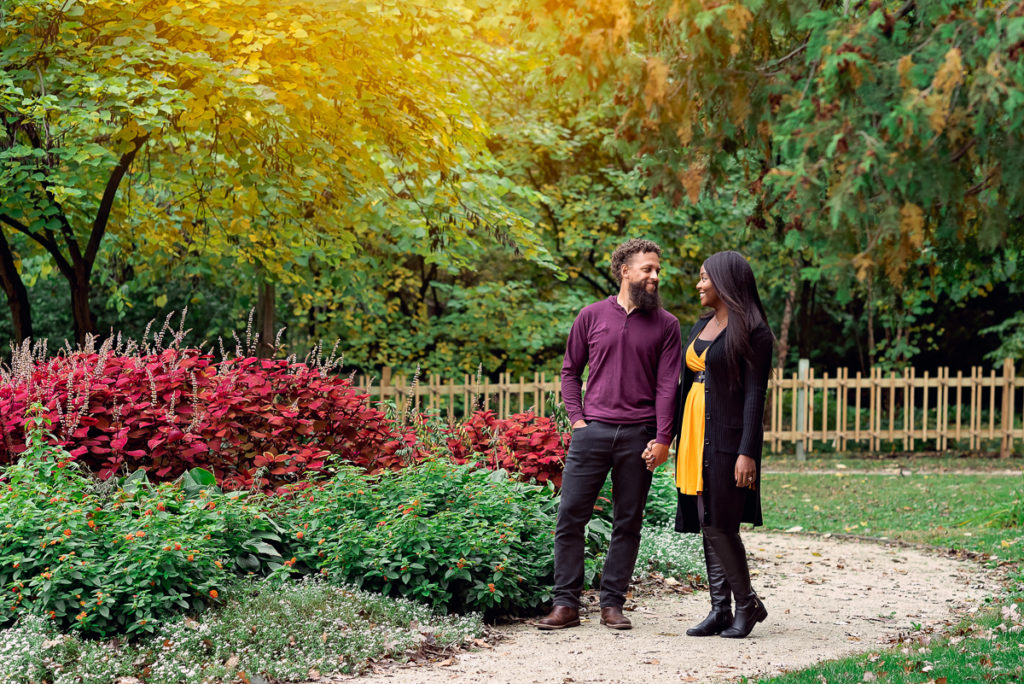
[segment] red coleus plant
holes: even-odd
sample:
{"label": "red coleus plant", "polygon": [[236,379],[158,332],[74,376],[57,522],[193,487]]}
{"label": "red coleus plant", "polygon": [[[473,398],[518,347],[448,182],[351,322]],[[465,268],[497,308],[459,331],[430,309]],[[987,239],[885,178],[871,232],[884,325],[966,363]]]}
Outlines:
{"label": "red coleus plant", "polygon": [[321,468],[329,453],[370,470],[398,467],[419,457],[411,431],[399,428],[345,380],[304,364],[248,357],[217,362],[199,350],[173,348],[145,355],[129,356],[109,352],[93,353],[78,352],[36,363],[29,376],[7,376],[0,384],[0,463],[9,462],[25,449],[23,424],[27,408],[40,403],[58,441],[81,463],[105,479],[116,472],[144,467],[157,479],[172,479],[195,465],[211,469],[226,489],[254,487],[273,490],[297,479],[303,473]]}
{"label": "red coleus plant", "polygon": [[495,469],[500,468],[519,474],[525,479],[535,479],[540,482],[551,481],[556,487],[560,486],[565,457],[570,438],[570,434],[560,432],[555,421],[551,418],[538,416],[531,412],[516,414],[504,420],[497,418],[492,410],[475,412],[460,428],[453,430],[448,445],[453,460],[460,463],[474,462],[482,466]]}
{"label": "red coleus plant", "polygon": [[[47,360],[21,364],[20,372],[0,375],[0,464],[11,462],[25,447],[24,421],[28,407],[39,403],[56,439],[78,462],[103,478],[144,467],[155,480],[168,480],[197,465],[213,471],[224,489],[256,488],[271,491],[288,490],[308,472],[321,469],[328,454],[369,471],[396,470],[423,459],[430,450],[419,445],[414,428],[400,426],[375,407],[346,380],[302,363],[244,357],[216,362],[209,353],[176,347],[134,356],[110,351],[71,353]],[[527,412],[499,421],[493,411],[476,411],[464,425],[447,429],[447,445],[452,459],[460,463],[472,462],[482,467],[506,469],[523,477],[559,486],[569,435],[560,432],[553,420]]]}

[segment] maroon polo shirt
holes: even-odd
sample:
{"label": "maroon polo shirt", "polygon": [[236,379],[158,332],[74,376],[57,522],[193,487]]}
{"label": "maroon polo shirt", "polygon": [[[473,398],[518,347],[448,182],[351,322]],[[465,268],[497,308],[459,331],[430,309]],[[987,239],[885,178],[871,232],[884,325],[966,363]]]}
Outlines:
{"label": "maroon polo shirt", "polygon": [[[593,420],[622,424],[657,423],[657,443],[669,445],[671,441],[677,390],[682,360],[680,328],[677,318],[663,309],[652,311],[633,310],[629,315],[614,295],[583,308],[573,323],[567,342],[561,376],[562,394],[570,421]],[[589,365],[585,403],[581,400],[583,370]]]}

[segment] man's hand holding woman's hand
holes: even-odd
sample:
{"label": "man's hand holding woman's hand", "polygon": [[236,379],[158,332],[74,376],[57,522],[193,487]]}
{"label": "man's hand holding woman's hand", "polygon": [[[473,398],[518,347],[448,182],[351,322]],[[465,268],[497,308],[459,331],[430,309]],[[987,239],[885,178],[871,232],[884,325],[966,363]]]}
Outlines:
{"label": "man's hand holding woman's hand", "polygon": [[658,443],[654,440],[651,440],[642,454],[649,471],[653,471],[668,460],[669,454],[669,449],[668,445]]}

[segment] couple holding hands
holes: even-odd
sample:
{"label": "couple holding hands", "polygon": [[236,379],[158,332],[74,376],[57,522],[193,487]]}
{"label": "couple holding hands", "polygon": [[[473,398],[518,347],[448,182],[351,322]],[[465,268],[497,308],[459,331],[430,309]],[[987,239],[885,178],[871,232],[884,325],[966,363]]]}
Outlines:
{"label": "couple holding hands", "polygon": [[[702,534],[711,604],[707,618],[686,630],[688,635],[744,638],[768,613],[751,586],[745,551],[739,532],[740,522],[762,525],[759,484],[765,398],[774,341],[749,263],[738,252],[718,252],[704,261],[696,287],[702,305],[707,308],[682,342],[678,319],[661,307],[658,289],[661,247],[649,240],[631,239],[619,246],[612,255],[612,273],[620,285],[619,293],[581,309],[570,330],[561,374],[562,394],[574,432],[565,464],[554,544],[554,595],[552,612],[535,623],[539,629],[554,630],[579,626],[579,599],[583,584],[585,528],[608,472],[612,471],[613,530],[601,577],[601,624],[613,629],[631,629],[631,621],[621,612],[638,553],[645,504],[655,469],[668,461],[670,445],[676,440],[675,481],[679,493],[675,530]],[[582,399],[582,374],[589,365],[585,403]]]}

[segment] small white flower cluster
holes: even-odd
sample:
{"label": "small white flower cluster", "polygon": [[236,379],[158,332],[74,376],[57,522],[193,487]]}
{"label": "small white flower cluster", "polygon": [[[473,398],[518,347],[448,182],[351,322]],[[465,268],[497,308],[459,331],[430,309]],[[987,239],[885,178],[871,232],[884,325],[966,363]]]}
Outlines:
{"label": "small white flower cluster", "polygon": [[705,571],[700,535],[676,533],[671,523],[660,527],[644,529],[634,573],[634,580],[642,579],[647,572],[656,571],[685,583],[690,575],[703,575]]}
{"label": "small white flower cluster", "polygon": [[48,641],[48,632],[46,623],[41,617],[29,615],[23,618],[14,626],[0,631],[0,681],[9,682],[19,681],[19,678],[41,680],[45,673],[40,666],[41,654],[45,649],[43,645]]}
{"label": "small white flower cluster", "polygon": [[57,684],[106,684],[129,672],[132,666],[128,654],[120,650],[108,648],[105,643],[82,640],[76,636],[58,634],[46,620],[36,615],[23,615],[14,626],[0,631],[0,681],[4,682],[29,684],[34,682],[47,681]]}
{"label": "small white flower cluster", "polygon": [[234,680],[242,673],[283,681],[306,681],[311,668],[324,674],[360,672],[369,661],[387,657],[403,659],[427,648],[443,648],[464,643],[483,634],[483,625],[480,615],[437,616],[425,605],[402,599],[391,599],[352,588],[312,580],[279,587],[259,583],[239,592],[240,600],[229,600],[224,609],[166,622],[156,634],[134,643],[118,644],[58,634],[42,617],[26,615],[12,628],[0,630],[0,682],[25,684],[47,680],[55,684],[103,684],[139,674],[140,669],[148,667],[147,681],[205,684]]}

